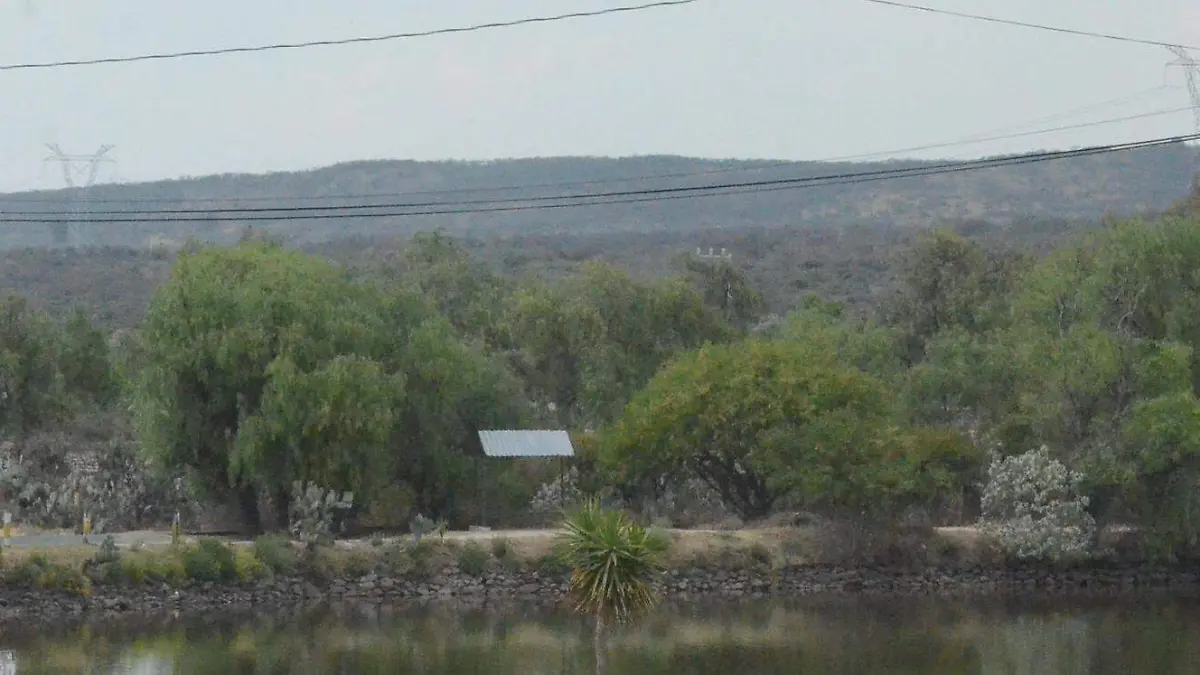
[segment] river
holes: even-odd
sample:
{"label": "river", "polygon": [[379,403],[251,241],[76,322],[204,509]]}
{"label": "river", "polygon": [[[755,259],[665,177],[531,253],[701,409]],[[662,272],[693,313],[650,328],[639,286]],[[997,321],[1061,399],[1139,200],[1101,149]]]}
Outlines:
{"label": "river", "polygon": [[[813,673],[824,675],[1131,675],[1193,675],[1200,671],[1200,605],[1194,598],[1144,597],[1117,600],[961,601],[933,600],[811,600],[665,605],[635,625],[614,630],[608,641],[606,673],[637,675],[775,675]],[[272,616],[217,616],[131,620],[54,627],[6,626],[0,638],[0,674],[21,673],[158,675],[172,673],[203,675],[401,674],[565,675],[595,672],[591,625],[569,613],[514,605],[489,611],[447,608],[403,609],[343,606],[310,608]]]}

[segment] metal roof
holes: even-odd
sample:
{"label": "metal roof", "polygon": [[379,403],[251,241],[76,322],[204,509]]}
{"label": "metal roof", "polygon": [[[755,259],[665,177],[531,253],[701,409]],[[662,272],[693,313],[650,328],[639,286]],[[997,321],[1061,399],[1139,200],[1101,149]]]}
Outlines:
{"label": "metal roof", "polygon": [[545,457],[574,457],[574,450],[568,432],[549,430],[486,430],[477,432],[485,455],[489,457],[524,457],[528,458]]}

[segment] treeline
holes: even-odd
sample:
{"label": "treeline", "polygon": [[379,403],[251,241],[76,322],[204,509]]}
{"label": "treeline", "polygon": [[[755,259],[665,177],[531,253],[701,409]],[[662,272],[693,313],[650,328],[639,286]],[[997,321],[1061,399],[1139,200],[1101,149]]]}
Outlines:
{"label": "treeline", "polygon": [[[199,248],[180,255],[142,325],[110,349],[79,319],[55,332],[16,301],[8,302],[0,335],[5,430],[24,435],[86,403],[129,417],[140,449],[158,471],[181,472],[204,494],[235,497],[251,528],[278,526],[299,481],[355,493],[355,522],[403,524],[417,512],[461,527],[479,522],[486,503],[490,524],[517,522],[553,479],[553,467],[536,462],[478,461],[478,428],[570,428],[580,451],[572,487],[641,508],[671,495],[704,493],[746,521],[794,510],[882,523],[917,513],[944,525],[974,522],[995,457],[1025,455],[1044,446],[1055,462],[1011,465],[1070,471],[1095,521],[1144,527],[1156,554],[1185,555],[1196,544],[1200,441],[1200,272],[1200,225],[1186,218],[1117,222],[1043,256],[982,248],[952,233],[930,234],[911,252],[895,293],[870,317],[814,295],[781,321],[765,321],[762,297],[734,264],[693,260],[679,275],[641,282],[610,266],[593,264],[562,281],[513,280],[490,273],[445,235],[421,235],[370,276],[354,275],[322,258],[254,240],[229,248]],[[1010,490],[1044,512],[1071,495],[1033,494],[1041,476]]]}

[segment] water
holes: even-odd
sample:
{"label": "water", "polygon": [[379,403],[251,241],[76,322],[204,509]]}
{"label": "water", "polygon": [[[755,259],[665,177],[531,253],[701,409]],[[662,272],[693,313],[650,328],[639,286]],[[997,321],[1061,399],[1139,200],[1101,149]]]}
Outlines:
{"label": "water", "polygon": [[[738,674],[905,675],[1126,675],[1140,673],[1192,675],[1200,671],[1200,604],[1193,599],[1144,598],[1138,601],[968,603],[893,601],[772,602],[664,607],[637,625],[613,631],[608,644],[606,673],[640,675]],[[400,673],[518,675],[594,673],[591,624],[567,613],[516,607],[503,610],[390,610],[362,607],[297,611],[285,616],[147,620],[60,628],[6,627],[0,639],[0,674],[21,673],[288,675]]]}

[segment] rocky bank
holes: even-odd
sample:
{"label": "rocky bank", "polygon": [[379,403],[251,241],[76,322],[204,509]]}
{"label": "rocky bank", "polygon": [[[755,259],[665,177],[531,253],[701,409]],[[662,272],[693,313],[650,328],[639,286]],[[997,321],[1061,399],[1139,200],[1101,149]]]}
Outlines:
{"label": "rocky bank", "polygon": [[[184,613],[276,608],[311,602],[340,602],[407,603],[454,602],[472,605],[514,601],[556,604],[566,595],[567,578],[538,572],[499,572],[473,577],[451,567],[422,580],[368,574],[361,577],[322,581],[300,578],[280,578],[248,584],[192,584],[181,587],[96,587],[89,597],[53,592],[0,589],[0,621],[32,619],[51,620],[111,614],[179,612]],[[911,571],[810,566],[775,569],[693,569],[668,571],[658,585],[666,597],[683,600],[713,597],[745,597],[839,595],[971,595],[1093,593],[1108,594],[1155,591],[1186,592],[1200,591],[1200,568],[1170,568],[1139,565],[1059,569],[1040,567]]]}

